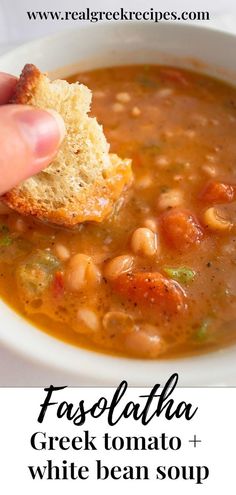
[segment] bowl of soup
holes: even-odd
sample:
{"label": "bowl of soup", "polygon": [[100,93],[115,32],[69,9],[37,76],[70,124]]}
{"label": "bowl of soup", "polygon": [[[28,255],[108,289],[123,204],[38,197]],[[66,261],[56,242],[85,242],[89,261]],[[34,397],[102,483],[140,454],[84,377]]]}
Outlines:
{"label": "bowl of soup", "polygon": [[3,209],[0,218],[0,256],[1,338],[4,343],[45,366],[53,366],[71,374],[79,384],[115,384],[124,377],[133,385],[149,385],[168,376],[171,372],[179,372],[181,385],[227,385],[236,383],[235,355],[236,351],[236,144],[236,95],[234,65],[236,38],[222,32],[189,26],[145,23],[131,24],[119,23],[90,26],[27,44],[0,58],[1,70],[18,75],[25,63],[33,63],[51,76],[84,83],[93,93],[91,112],[103,126],[111,151],[132,160],[133,182],[117,202],[110,216],[100,224],[88,222],[72,230],[54,227]]}

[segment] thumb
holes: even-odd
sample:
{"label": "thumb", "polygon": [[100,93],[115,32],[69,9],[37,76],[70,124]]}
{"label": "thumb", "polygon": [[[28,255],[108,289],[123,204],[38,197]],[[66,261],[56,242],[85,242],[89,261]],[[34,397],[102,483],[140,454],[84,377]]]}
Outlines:
{"label": "thumb", "polygon": [[16,105],[6,105],[0,107],[0,195],[4,193],[16,185],[21,181],[35,174],[44,168],[48,166],[56,154],[65,134],[65,128],[63,120],[60,115],[53,111],[46,111],[39,109],[34,109],[30,106]]}

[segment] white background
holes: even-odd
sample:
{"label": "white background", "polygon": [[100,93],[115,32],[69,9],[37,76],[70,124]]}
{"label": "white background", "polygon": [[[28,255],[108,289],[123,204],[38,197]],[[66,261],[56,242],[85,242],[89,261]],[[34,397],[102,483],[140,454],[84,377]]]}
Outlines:
{"label": "white background", "polygon": [[[138,495],[143,495],[144,490],[151,494],[169,495],[175,493],[183,495],[205,494],[209,495],[236,494],[235,465],[235,444],[236,440],[235,421],[235,389],[226,389],[177,389],[173,395],[176,405],[181,401],[191,402],[198,410],[194,418],[190,421],[183,419],[167,421],[164,417],[154,419],[145,427],[131,419],[122,420],[117,426],[108,428],[105,415],[95,420],[89,417],[84,426],[75,426],[64,418],[59,420],[56,416],[56,406],[49,407],[44,423],[40,424],[36,421],[40,411],[40,404],[44,401],[46,394],[42,389],[1,389],[0,428],[1,471],[0,488],[3,495],[12,495],[16,493],[53,495],[76,494],[126,494],[131,491]],[[72,437],[82,435],[83,430],[90,430],[90,434],[101,438],[105,431],[114,436],[159,436],[162,432],[169,436],[180,436],[182,441],[182,448],[178,451],[108,451],[103,450],[102,440],[95,442],[100,450],[87,452],[70,450],[66,452],[58,450],[53,452],[35,451],[30,447],[30,436],[37,431],[45,432],[49,435],[66,436]],[[115,480],[97,481],[94,475],[95,459],[101,459],[105,465],[150,465],[150,473],[154,473],[157,465],[176,466],[207,465],[210,470],[210,477],[201,485],[197,485],[192,481],[171,480],[157,481],[153,475],[151,480],[135,481]],[[46,459],[52,459],[54,463],[59,464],[65,459],[68,463],[73,461],[78,465],[89,465],[92,477],[85,481],[76,480],[72,481],[33,481],[30,477],[27,465],[45,465]],[[80,400],[84,398],[87,409],[104,394],[109,399],[114,394],[114,389],[85,389],[81,388],[55,392],[52,402],[66,400],[78,406]],[[130,399],[137,403],[139,394],[147,394],[148,389],[129,389],[123,405]],[[196,449],[189,441],[195,435],[202,441]]]}
{"label": "white background", "polygon": [[[76,28],[76,22],[29,22],[26,15],[26,10],[81,10],[87,7],[96,10],[116,9],[122,6],[131,10],[146,9],[153,6],[156,10],[209,10],[211,14],[212,19],[208,25],[233,32],[236,32],[236,1],[234,0],[164,0],[153,1],[143,0],[92,0],[0,0],[0,53],[8,50],[12,47],[36,37],[38,37],[71,27]],[[0,385],[35,385],[43,385],[50,380],[55,383],[75,383],[68,377],[59,371],[51,369],[32,363],[25,358],[16,355],[7,349],[0,347]]]}

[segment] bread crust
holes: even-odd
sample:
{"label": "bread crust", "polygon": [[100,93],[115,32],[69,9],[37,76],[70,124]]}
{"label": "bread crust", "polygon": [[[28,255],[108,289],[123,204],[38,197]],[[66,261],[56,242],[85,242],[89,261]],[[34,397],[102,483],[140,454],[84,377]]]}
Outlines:
{"label": "bread crust", "polygon": [[23,69],[18,82],[16,86],[15,91],[9,102],[15,104],[29,104],[30,100],[34,93],[35,88],[41,76],[41,72],[39,70],[35,65],[31,64],[26,64]]}
{"label": "bread crust", "polygon": [[[65,207],[58,208],[55,210],[48,210],[47,208],[39,207],[38,203],[34,203],[33,198],[20,195],[15,188],[4,195],[2,198],[5,204],[25,216],[31,216],[43,221],[70,228],[86,221],[102,222],[107,217],[111,211],[111,203],[114,204],[114,190],[117,197],[117,181],[119,186],[119,195],[123,192],[124,186],[131,183],[132,177],[130,170],[130,160],[123,160],[116,169],[116,175],[112,178],[108,179],[106,187],[96,183],[90,190],[92,195],[83,199],[81,197],[81,202],[84,203],[84,208],[82,212],[72,211]],[[103,206],[101,210],[101,203],[103,203]]]}

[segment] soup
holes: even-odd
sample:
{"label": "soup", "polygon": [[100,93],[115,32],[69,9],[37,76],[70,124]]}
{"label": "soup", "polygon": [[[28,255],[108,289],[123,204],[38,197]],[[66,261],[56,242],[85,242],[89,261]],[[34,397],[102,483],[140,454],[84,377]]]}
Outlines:
{"label": "soup", "polygon": [[83,82],[93,91],[92,112],[102,124],[112,151],[124,158],[131,158],[134,176],[133,184],[118,201],[111,216],[101,224],[89,223],[80,225],[76,230],[64,230],[36,222],[31,218],[2,210],[0,229],[0,294],[5,301],[36,326],[64,341],[94,350],[133,357],[159,359],[202,353],[236,343],[236,167],[236,90],[223,82],[192,72],[171,67],[142,65],[101,69],[74,75],[69,80]]}

